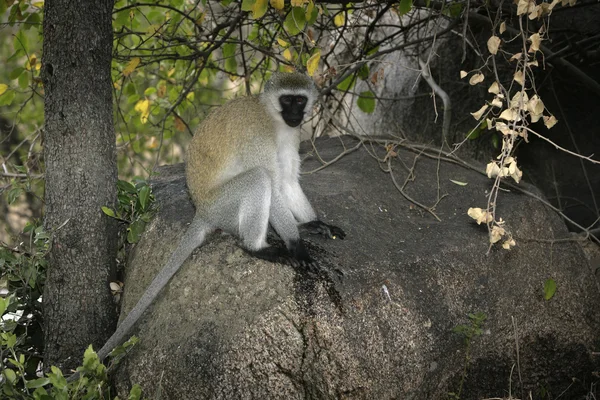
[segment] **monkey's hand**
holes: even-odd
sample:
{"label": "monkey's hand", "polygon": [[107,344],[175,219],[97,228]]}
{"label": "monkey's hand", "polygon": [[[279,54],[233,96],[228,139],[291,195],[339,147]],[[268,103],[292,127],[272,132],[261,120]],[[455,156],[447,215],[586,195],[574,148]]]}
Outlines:
{"label": "monkey's hand", "polygon": [[299,240],[290,242],[287,246],[287,249],[271,246],[258,250],[251,251],[244,249],[253,256],[262,259],[272,262],[276,262],[291,265],[296,267],[301,266],[309,266],[315,263],[310,256],[302,240]]}
{"label": "monkey's hand", "polygon": [[346,235],[344,231],[340,228],[332,225],[327,224],[319,220],[315,220],[300,225],[299,229],[310,234],[319,234],[324,235],[332,239],[339,238],[343,240]]}

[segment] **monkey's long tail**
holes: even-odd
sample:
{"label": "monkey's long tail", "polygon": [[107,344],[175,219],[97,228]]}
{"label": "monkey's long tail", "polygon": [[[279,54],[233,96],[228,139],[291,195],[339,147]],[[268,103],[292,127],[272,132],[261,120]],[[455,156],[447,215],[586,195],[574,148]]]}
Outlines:
{"label": "monkey's long tail", "polygon": [[[172,254],[168,262],[156,276],[147,288],[142,296],[134,307],[103,346],[97,353],[100,360],[103,360],[114,348],[122,343],[128,333],[145,311],[152,303],[156,297],[195,249],[203,243],[207,234],[212,228],[207,222],[196,216],[181,239],[176,249]],[[77,378],[79,374],[75,373],[67,380],[71,381]]]}
{"label": "monkey's long tail", "polygon": [[197,247],[203,243],[207,234],[211,228],[209,224],[197,216],[196,216],[180,241],[177,248],[172,254],[168,262],[156,276],[147,288],[142,296],[134,307],[119,326],[115,332],[98,352],[98,356],[102,360],[111,352],[113,348],[121,344],[125,337],[133,326],[155,299],[160,291],[164,288],[174,274],[178,271],[181,266]]}

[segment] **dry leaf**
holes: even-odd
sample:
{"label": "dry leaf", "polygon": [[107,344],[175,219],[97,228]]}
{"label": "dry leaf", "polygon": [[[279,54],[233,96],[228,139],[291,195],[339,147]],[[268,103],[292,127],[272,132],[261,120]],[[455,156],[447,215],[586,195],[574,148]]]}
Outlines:
{"label": "dry leaf", "polygon": [[521,69],[514,74],[513,79],[518,83],[523,86],[524,86],[525,82],[525,76],[523,71]]}
{"label": "dry leaf", "polygon": [[475,85],[484,81],[484,75],[481,73],[477,73],[471,77],[469,81],[470,85]]}
{"label": "dry leaf", "polygon": [[498,94],[500,93],[500,89],[497,81],[496,81],[489,87],[488,92],[489,93]]}
{"label": "dry leaf", "polygon": [[502,247],[507,250],[510,250],[512,245],[513,248],[516,244],[516,242],[511,238],[510,238],[503,242]]}
{"label": "dry leaf", "polygon": [[477,112],[471,114],[476,120],[480,120],[485,111],[487,110],[489,106],[486,104],[487,105],[483,105]]}
{"label": "dry leaf", "polygon": [[535,33],[529,37],[529,41],[531,41],[531,45],[529,49],[529,52],[535,52],[539,51],[539,47],[541,43],[542,39],[539,33]]}
{"label": "dry leaf", "polygon": [[490,243],[495,243],[501,240],[502,236],[504,236],[506,232],[503,228],[495,225],[490,233]]}
{"label": "dry leaf", "polygon": [[521,59],[522,55],[522,53],[517,53],[513,55],[509,60],[510,61],[515,61],[515,60],[517,61]]}
{"label": "dry leaf", "polygon": [[503,21],[500,25],[499,29],[499,33],[501,34],[505,32],[506,30],[506,23]]}
{"label": "dry leaf", "polygon": [[553,127],[558,122],[556,118],[552,115],[548,117],[546,116],[543,117],[545,127],[549,129]]}
{"label": "dry leaf", "polygon": [[502,100],[498,97],[495,97],[493,101],[492,99],[491,105],[495,107],[502,108],[503,104]]}
{"label": "dry leaf", "polygon": [[491,36],[487,41],[487,45],[488,49],[491,54],[496,55],[499,47],[501,43],[501,39],[499,37],[495,36]]}
{"label": "dry leaf", "polygon": [[479,226],[482,222],[487,224],[493,220],[492,214],[487,211],[485,211],[480,208],[469,208],[467,214],[476,221]]}
{"label": "dry leaf", "polygon": [[515,109],[509,108],[510,109],[506,109],[500,114],[499,118],[502,119],[509,121],[514,121],[518,119],[519,119],[519,115]]}
{"label": "dry leaf", "polygon": [[468,74],[466,71],[462,70],[460,72],[460,77],[461,79],[465,78]]}
{"label": "dry leaf", "polygon": [[522,15],[526,13],[528,11],[529,7],[529,0],[520,0],[518,1],[517,10],[517,15]]}

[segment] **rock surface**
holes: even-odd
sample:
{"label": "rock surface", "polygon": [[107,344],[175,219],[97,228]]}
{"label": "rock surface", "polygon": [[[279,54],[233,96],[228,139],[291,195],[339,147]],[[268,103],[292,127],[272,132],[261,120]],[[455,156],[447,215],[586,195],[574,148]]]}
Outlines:
{"label": "rock surface", "polygon": [[[485,207],[490,179],[454,164],[442,163],[439,172],[440,192],[446,195],[434,209],[441,222],[404,199],[371,155],[382,150],[366,145],[318,172],[302,175],[302,185],[322,220],[344,228],[348,237],[344,241],[307,237],[309,249],[325,271],[317,277],[296,269],[251,258],[239,248],[234,237],[215,233],[181,268],[137,327],[140,342],[115,372],[115,383],[122,398],[134,382],[142,385],[145,396],[175,399],[445,399],[462,388],[460,399],[499,397],[539,398],[545,390],[553,399],[564,391],[563,398],[572,398],[588,391],[597,360],[591,355],[600,327],[598,284],[579,245],[572,241],[549,242],[569,236],[561,218],[530,197],[502,191],[498,203],[498,215],[507,221],[518,245],[510,251],[493,248],[488,256],[486,228],[477,225],[465,214],[470,206]],[[128,312],[173,250],[194,213],[187,196],[182,166],[163,167],[153,189],[161,209],[132,253],[125,283],[123,313]],[[433,205],[437,195],[436,161],[418,156],[413,179],[406,186],[407,195],[422,203]],[[330,160],[357,142],[337,138],[318,140],[316,146],[322,159]],[[485,313],[481,334],[468,341],[452,329],[469,325],[468,313]],[[416,155],[401,150],[393,163],[396,181],[402,185]],[[544,282],[550,277],[557,282],[557,293],[548,301],[544,299]],[[307,155],[303,170],[310,171],[320,166],[315,155]],[[469,183],[462,187],[449,179]]]}

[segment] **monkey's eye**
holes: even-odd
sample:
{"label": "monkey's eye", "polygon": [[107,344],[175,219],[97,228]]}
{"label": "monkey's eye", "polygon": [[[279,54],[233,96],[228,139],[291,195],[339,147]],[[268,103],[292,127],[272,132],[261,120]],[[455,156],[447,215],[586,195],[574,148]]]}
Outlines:
{"label": "monkey's eye", "polygon": [[307,100],[304,96],[300,96],[296,97],[296,102],[298,105],[302,105],[306,104]]}
{"label": "monkey's eye", "polygon": [[280,98],[280,102],[282,105],[289,106],[292,104],[292,97],[290,96],[281,96]]}

